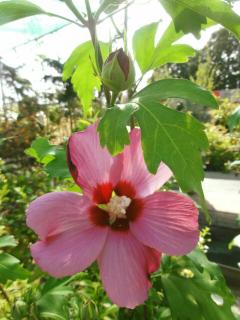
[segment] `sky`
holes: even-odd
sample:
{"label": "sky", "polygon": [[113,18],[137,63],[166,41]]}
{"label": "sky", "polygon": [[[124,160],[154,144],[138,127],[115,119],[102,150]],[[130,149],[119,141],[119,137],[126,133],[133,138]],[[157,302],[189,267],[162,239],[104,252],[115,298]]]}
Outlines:
{"label": "sky", "polygon": [[[50,30],[66,25],[66,21],[46,16],[38,16],[36,17],[23,19],[0,27],[0,56],[5,63],[11,66],[16,67],[22,66],[20,73],[22,77],[29,79],[36,90],[43,90],[46,85],[43,79],[43,71],[40,56],[44,56],[54,59],[58,59],[64,63],[76,46],[90,39],[87,29],[80,28],[75,25],[68,25],[57,32],[35,41],[25,44],[31,39],[36,38],[39,34],[43,34]],[[134,33],[137,29],[146,24],[153,22],[160,21],[157,35],[158,39],[171,21],[169,16],[162,8],[158,0],[136,0],[133,6],[129,8],[128,16],[129,16],[128,26],[129,30],[128,37],[129,46]],[[64,15],[70,18],[74,18],[72,14],[64,4],[56,0],[33,0],[31,1],[48,11]],[[217,30],[218,26],[214,26],[206,31],[202,31],[202,35],[200,40],[195,39],[192,35],[188,35],[181,39],[181,43],[185,43],[189,44],[196,49],[201,49],[207,42],[213,31]],[[98,32],[99,40],[107,42],[114,33],[114,29],[112,25],[108,20],[99,25]],[[120,28],[123,23],[123,12],[121,12],[114,17],[116,23]],[[93,9],[98,7],[98,0],[90,0]],[[240,14],[240,3],[236,3],[234,10]],[[75,4],[80,5],[85,2],[76,0]]]}

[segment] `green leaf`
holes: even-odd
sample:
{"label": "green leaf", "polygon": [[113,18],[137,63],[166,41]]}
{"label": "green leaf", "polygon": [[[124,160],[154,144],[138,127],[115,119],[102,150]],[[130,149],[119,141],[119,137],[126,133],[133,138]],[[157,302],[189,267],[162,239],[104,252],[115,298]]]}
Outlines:
{"label": "green leaf", "polygon": [[55,153],[57,149],[57,146],[49,144],[49,142],[47,138],[40,137],[33,141],[30,148],[26,149],[25,152],[28,155],[36,159],[38,162],[46,164],[54,158]]}
{"label": "green leaf", "polygon": [[18,259],[6,253],[0,253],[0,283],[4,283],[8,280],[10,280],[25,279],[29,277],[29,272],[22,267],[21,268],[20,262]]}
{"label": "green leaf", "polygon": [[12,0],[10,1],[6,1],[0,2],[0,25],[2,25],[16,20],[35,15],[42,14],[46,14],[46,12],[38,6],[33,3],[23,0]]}
{"label": "green leaf", "polygon": [[154,44],[156,32],[158,27],[158,23],[153,23],[142,27],[138,30],[135,33],[133,37],[133,50],[135,58],[142,72],[146,72],[150,67],[152,63],[152,59],[155,48]]}
{"label": "green leaf", "polygon": [[173,22],[170,22],[170,23],[164,32],[159,41],[157,45],[157,47],[161,47],[163,49],[171,45],[185,35],[184,34],[184,33],[180,31],[181,32],[176,32],[175,26]]}
{"label": "green leaf", "polygon": [[204,132],[204,126],[194,118],[188,114],[179,112],[162,105],[152,100],[146,99],[138,101],[139,108],[135,114],[141,128],[142,136],[142,144],[145,161],[150,172],[155,174],[161,161],[168,165],[173,172],[182,190],[186,192],[194,190],[203,198],[203,193],[201,183],[204,177],[203,168],[201,157],[201,150],[206,150],[208,146],[207,138]]}
{"label": "green leaf", "polygon": [[47,164],[46,169],[46,170],[50,176],[51,177],[59,177],[62,179],[68,178],[71,177],[68,167],[67,163],[66,154],[66,148],[62,149],[60,149],[56,150],[55,155],[53,160]]}
{"label": "green leaf", "polygon": [[167,79],[165,80],[161,80],[153,83],[146,87],[135,95],[133,98],[133,100],[136,98],[145,99],[143,100],[150,99],[156,101],[154,102],[159,102],[164,99],[171,98],[179,98],[183,99],[206,106],[214,108],[217,108],[218,106],[217,102],[210,92],[200,87],[192,82],[188,80],[180,79]]}
{"label": "green leaf", "polygon": [[[184,36],[184,35],[183,31],[176,32],[176,29],[173,22],[171,22],[166,29],[160,39],[157,45],[157,49],[158,47],[162,49],[163,49],[171,45],[178,40]],[[211,20],[208,19],[207,24],[202,27],[202,29],[206,29],[216,24],[215,23],[215,22]]]}
{"label": "green leaf", "polygon": [[[64,281],[60,280],[50,279],[45,284],[42,290],[43,295],[36,303],[38,311],[42,319],[49,319],[64,320],[69,319],[67,309],[67,305],[68,301],[67,297],[72,294],[72,287],[64,285]],[[55,281],[55,286],[54,284]]]}
{"label": "green leaf", "polygon": [[240,125],[240,106],[238,107],[237,107],[229,117],[227,120],[227,124],[229,128],[231,131],[236,127],[239,125]]}
{"label": "green leaf", "polygon": [[240,39],[240,16],[234,12],[229,4],[222,0],[211,0],[211,5],[209,4],[209,0],[198,0],[200,1],[192,0],[159,0],[160,2],[172,17],[174,21],[175,27],[177,32],[182,30],[185,34],[191,32],[198,37],[200,33],[203,24],[207,24],[207,17],[215,21],[231,31]]}
{"label": "green leaf", "polygon": [[35,158],[37,161],[45,166],[45,169],[50,176],[51,177],[58,177],[62,179],[71,177],[68,167],[67,163],[66,154],[66,146],[53,145],[49,144],[48,138],[38,138],[31,144],[31,148],[26,149],[25,152],[28,155]]}
{"label": "green leaf", "polygon": [[179,45],[173,45],[165,49],[161,49],[161,47],[157,47],[155,51],[151,68],[154,69],[168,63],[183,63],[188,61],[190,56],[191,57],[195,56],[195,50],[191,47],[187,45],[177,44]]}
{"label": "green leaf", "polygon": [[[236,320],[231,310],[231,306],[235,303],[235,299],[226,285],[223,275],[217,265],[209,262],[204,254],[198,251],[195,258],[193,253],[192,257],[181,257],[171,258],[171,265],[168,265],[161,277],[164,291],[171,310],[172,320],[185,320],[189,319],[200,320]],[[163,260],[163,271],[164,269],[164,258]]]}
{"label": "green leaf", "polygon": [[17,243],[15,239],[12,235],[6,235],[1,237],[0,238],[0,248],[7,247],[13,247],[17,246]]}
{"label": "green leaf", "polygon": [[133,37],[133,49],[135,58],[143,74],[147,71],[161,66],[167,63],[180,63],[187,62],[189,57],[195,55],[195,50],[189,46],[185,45],[173,45],[172,42],[177,40],[184,34],[177,34],[173,27],[169,27],[163,35],[162,37],[164,40],[160,40],[155,48],[155,39],[158,23],[153,23],[143,27],[136,31]]}
{"label": "green leaf", "polygon": [[[211,277],[211,278],[215,278],[221,281],[221,283],[225,284],[226,286],[225,280],[220,268],[216,263],[209,261],[207,257],[200,249],[197,248],[194,250],[187,256],[195,265],[201,272],[204,270],[208,272]],[[225,287],[228,293],[229,291],[230,290],[226,287]]]}
{"label": "green leaf", "polygon": [[[96,68],[95,57],[94,49],[91,40],[78,46],[72,53],[64,65],[63,76],[63,80],[65,81],[71,78],[71,81],[76,92],[81,100],[81,101],[85,115],[91,112],[91,102],[94,95],[94,91],[95,89],[99,90],[101,85],[100,79],[95,73]],[[100,46],[102,53],[104,61],[108,54],[109,45],[106,43],[100,42]]]}
{"label": "green leaf", "polygon": [[118,105],[111,108],[106,111],[98,126],[98,130],[100,135],[100,142],[103,147],[107,146],[108,150],[110,151],[113,156],[119,153],[123,150],[124,146],[130,143],[128,132],[126,127],[130,117],[134,112],[134,106],[126,104],[127,105]]}

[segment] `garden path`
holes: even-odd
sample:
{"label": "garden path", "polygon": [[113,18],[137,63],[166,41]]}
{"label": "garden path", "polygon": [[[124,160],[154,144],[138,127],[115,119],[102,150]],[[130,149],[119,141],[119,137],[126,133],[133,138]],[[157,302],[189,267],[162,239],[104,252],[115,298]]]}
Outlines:
{"label": "garden path", "polygon": [[216,172],[205,172],[205,178],[203,182],[203,188],[207,202],[210,210],[227,213],[238,214],[240,215],[240,176],[236,176],[233,174],[227,174]]}

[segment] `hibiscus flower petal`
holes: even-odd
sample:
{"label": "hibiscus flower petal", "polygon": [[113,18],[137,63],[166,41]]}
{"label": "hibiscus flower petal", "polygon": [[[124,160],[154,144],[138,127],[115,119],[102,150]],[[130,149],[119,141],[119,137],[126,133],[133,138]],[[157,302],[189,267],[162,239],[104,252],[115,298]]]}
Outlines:
{"label": "hibiscus flower petal", "polygon": [[87,218],[87,211],[91,205],[90,200],[86,197],[84,197],[79,194],[72,192],[52,192],[44,195],[31,202],[27,211],[27,225],[36,232],[41,239],[45,239],[46,238],[73,228],[77,225],[85,228],[90,228],[91,224]]}
{"label": "hibiscus flower petal", "polygon": [[127,181],[131,183],[135,189],[137,197],[144,197],[151,194],[160,188],[163,184],[167,182],[172,175],[171,170],[163,163],[161,163],[156,174],[154,175],[149,172],[146,166],[143,155],[142,151],[141,142],[141,133],[139,129],[133,129],[130,134],[130,140],[131,142],[129,146],[125,147],[124,152],[118,157],[122,160],[123,166],[120,181]]}
{"label": "hibiscus flower petal", "polygon": [[144,199],[144,207],[141,215],[135,221],[130,224],[130,228],[136,238],[144,244],[168,255],[183,255],[189,253],[196,247],[199,238],[198,221],[198,211],[193,202],[193,201],[185,196],[172,192],[157,192],[149,196]]}
{"label": "hibiscus flower petal", "polygon": [[66,192],[56,192],[47,194],[37,199],[30,204],[27,215],[27,225],[31,228],[38,234],[41,240],[31,246],[31,252],[34,259],[41,269],[46,272],[55,277],[62,277],[74,274],[83,270],[96,260],[104,245],[107,236],[108,228],[95,226],[90,222],[88,212],[91,202],[85,197],[80,196],[76,193]]}
{"label": "hibiscus flower petal", "polygon": [[[84,194],[92,198],[95,189],[99,187],[100,193],[103,192],[101,185],[103,185],[105,191],[111,189],[111,186],[105,184],[110,184],[114,185],[116,183],[121,167],[121,162],[116,162],[114,158],[109,153],[106,148],[102,148],[100,144],[99,136],[96,130],[97,124],[89,126],[85,131],[75,133],[69,138],[68,147],[68,161],[70,170],[75,181],[84,190]],[[116,164],[118,168],[115,167]]]}
{"label": "hibiscus flower petal", "polygon": [[43,241],[39,241],[31,246],[31,253],[38,266],[44,271],[56,278],[72,275],[81,271],[82,271],[92,264],[97,258],[103,247],[107,236],[107,228],[93,227],[91,229],[81,230],[81,227],[66,231],[58,235],[48,238]]}
{"label": "hibiscus flower petal", "polygon": [[149,247],[146,247],[147,253],[148,271],[149,273],[153,273],[157,271],[159,269],[161,261],[161,253],[160,253],[156,250]]}
{"label": "hibiscus flower petal", "polygon": [[100,274],[106,291],[112,302],[121,307],[133,308],[142,303],[147,299],[147,294],[150,284],[148,277],[149,271],[155,271],[159,260],[155,254],[153,258],[151,254],[153,251],[140,243],[130,232],[118,232],[110,230],[102,252],[99,257],[98,261],[100,269]]}

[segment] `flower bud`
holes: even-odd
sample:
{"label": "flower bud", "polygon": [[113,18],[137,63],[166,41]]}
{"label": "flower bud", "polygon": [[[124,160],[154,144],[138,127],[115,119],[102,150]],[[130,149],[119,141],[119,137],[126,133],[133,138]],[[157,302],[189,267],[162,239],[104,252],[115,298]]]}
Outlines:
{"label": "flower bud", "polygon": [[102,73],[102,80],[105,86],[109,88],[111,91],[118,92],[123,91],[130,88],[133,84],[135,79],[135,72],[132,60],[124,53],[123,49],[120,49],[111,53],[105,62],[103,66]]}
{"label": "flower bud", "polygon": [[28,308],[27,304],[23,301],[22,300],[18,300],[17,302],[16,300],[13,310],[12,314],[13,312],[14,319],[28,319],[24,317],[27,317],[29,311]]}

